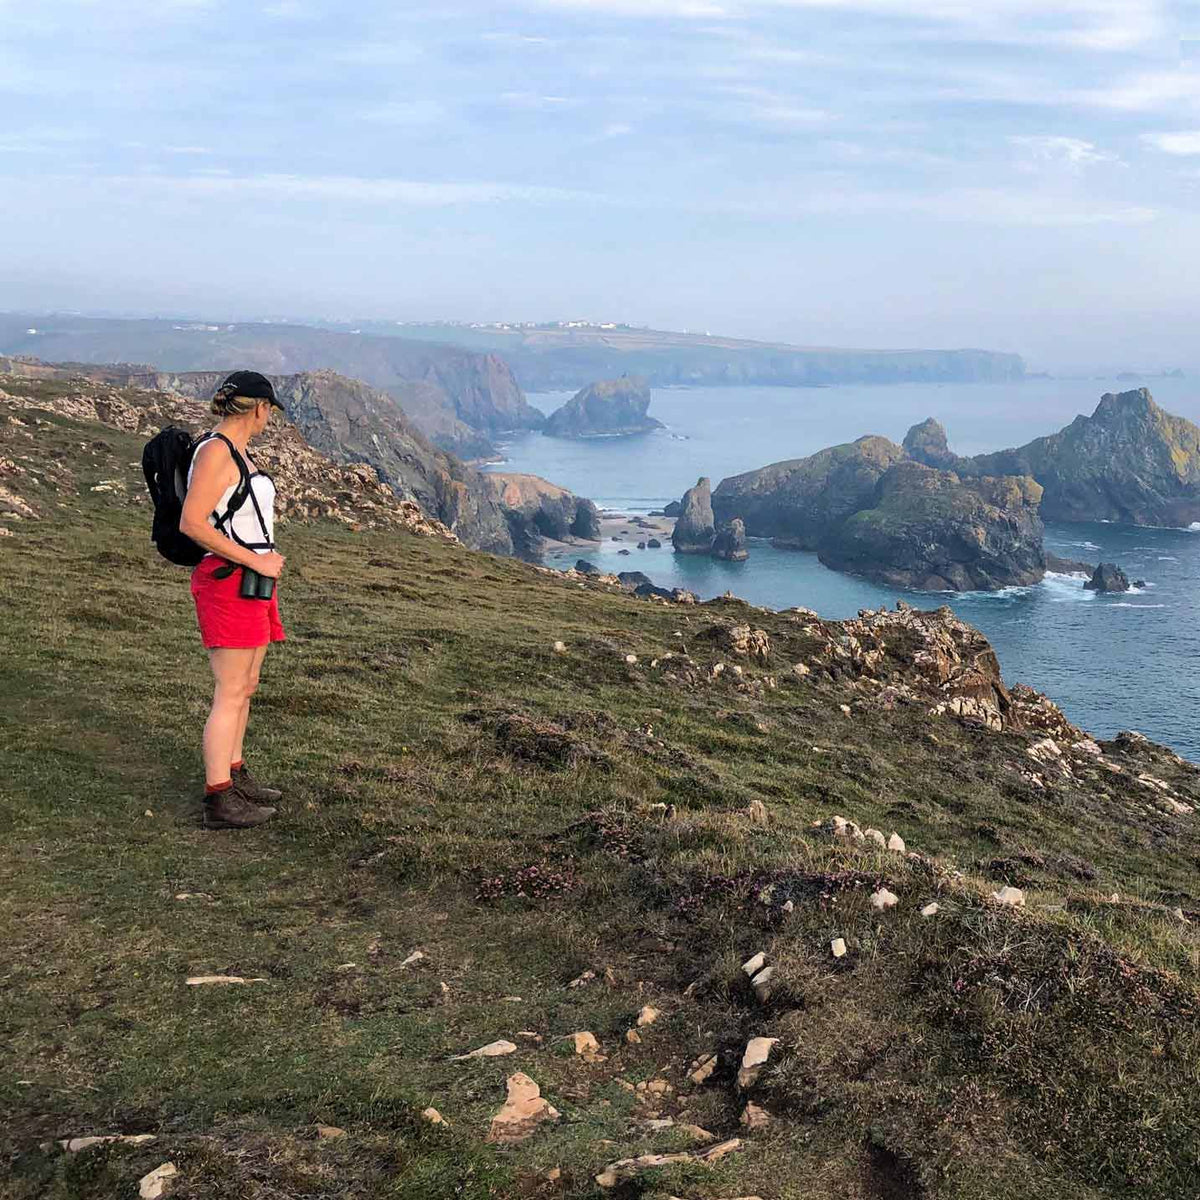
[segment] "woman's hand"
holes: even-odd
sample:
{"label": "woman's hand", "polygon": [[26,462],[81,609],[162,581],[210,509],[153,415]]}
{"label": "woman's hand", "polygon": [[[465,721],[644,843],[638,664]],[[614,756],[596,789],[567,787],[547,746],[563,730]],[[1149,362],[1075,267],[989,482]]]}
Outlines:
{"label": "woman's hand", "polygon": [[285,557],[273,551],[255,555],[253,569],[262,575],[272,578],[279,579],[285,564]]}

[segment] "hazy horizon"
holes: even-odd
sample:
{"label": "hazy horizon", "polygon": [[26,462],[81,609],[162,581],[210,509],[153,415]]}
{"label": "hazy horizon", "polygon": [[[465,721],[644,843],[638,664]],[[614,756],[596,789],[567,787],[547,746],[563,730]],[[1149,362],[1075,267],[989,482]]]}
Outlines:
{"label": "hazy horizon", "polygon": [[0,0],[0,187],[0,307],[12,312],[73,311],[237,322],[274,312],[294,320],[505,321],[595,319],[805,345],[872,348],[971,347],[1020,353],[1033,371],[1193,369],[1200,306],[1190,277],[1200,246],[1200,21],[1184,22],[1184,5],[1156,0],[932,0],[537,0],[412,6],[400,14],[376,0],[346,10],[327,1],[49,0],[30,8]]}

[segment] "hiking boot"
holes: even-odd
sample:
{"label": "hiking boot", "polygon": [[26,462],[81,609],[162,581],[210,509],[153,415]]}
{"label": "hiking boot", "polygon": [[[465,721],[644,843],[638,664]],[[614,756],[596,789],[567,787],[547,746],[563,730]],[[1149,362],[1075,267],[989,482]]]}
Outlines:
{"label": "hiking boot", "polygon": [[250,828],[266,822],[277,811],[272,807],[262,807],[249,800],[236,785],[205,798],[204,802],[203,823],[205,829]]}
{"label": "hiking boot", "polygon": [[231,777],[234,785],[244,797],[253,803],[263,805],[269,805],[281,799],[282,794],[280,790],[266,786],[258,782],[244,765],[231,770]]}

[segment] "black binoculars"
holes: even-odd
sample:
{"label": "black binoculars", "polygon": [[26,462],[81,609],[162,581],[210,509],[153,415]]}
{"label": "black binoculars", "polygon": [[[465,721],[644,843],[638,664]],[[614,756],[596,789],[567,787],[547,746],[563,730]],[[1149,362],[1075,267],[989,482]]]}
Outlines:
{"label": "black binoculars", "polygon": [[261,574],[247,567],[243,567],[240,588],[240,597],[247,599],[255,599],[267,601],[272,598],[276,581],[272,577]]}

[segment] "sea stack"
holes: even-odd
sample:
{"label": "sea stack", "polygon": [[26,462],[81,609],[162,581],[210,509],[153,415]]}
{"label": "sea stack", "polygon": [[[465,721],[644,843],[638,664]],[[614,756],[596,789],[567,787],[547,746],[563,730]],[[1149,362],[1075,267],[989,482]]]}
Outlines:
{"label": "sea stack", "polygon": [[1118,565],[1110,563],[1100,563],[1096,568],[1091,579],[1084,583],[1085,589],[1103,593],[1124,592],[1129,590],[1130,582],[1124,571]]}
{"label": "sea stack", "polygon": [[734,518],[716,534],[711,546],[712,557],[731,561],[742,561],[747,559],[749,555],[744,522],[739,518]]}
{"label": "sea stack", "polygon": [[575,438],[626,436],[648,432],[662,427],[662,423],[647,415],[652,393],[645,380],[639,377],[624,376],[618,379],[596,382],[581,390],[548,418],[543,432],[551,436]]}
{"label": "sea stack", "polygon": [[672,536],[672,542],[676,553],[710,553],[716,532],[713,513],[710,480],[706,477],[701,477],[696,484],[685,493],[680,503],[680,509]]}

